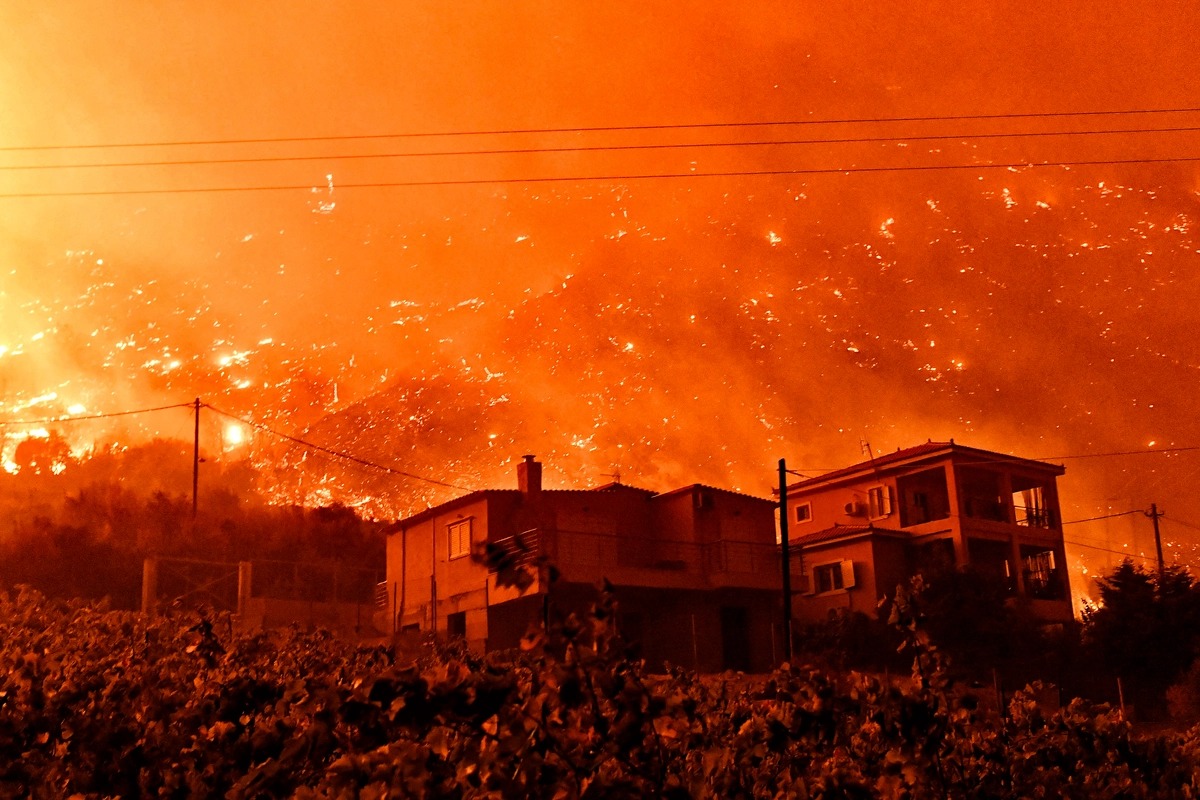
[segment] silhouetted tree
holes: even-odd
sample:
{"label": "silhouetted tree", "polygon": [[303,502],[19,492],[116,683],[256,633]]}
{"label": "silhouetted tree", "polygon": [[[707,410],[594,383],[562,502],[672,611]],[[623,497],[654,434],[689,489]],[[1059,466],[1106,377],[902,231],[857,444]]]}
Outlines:
{"label": "silhouetted tree", "polygon": [[73,460],[69,443],[58,432],[51,432],[48,437],[33,437],[25,439],[15,449],[13,460],[21,470],[29,470],[35,473],[44,473],[64,467]]}
{"label": "silhouetted tree", "polygon": [[993,668],[1008,677],[1011,682],[1023,682],[1040,676],[1040,661],[1045,652],[1045,644],[1039,625],[1016,598],[1011,597],[1004,579],[981,573],[969,568],[960,569],[949,568],[935,571],[926,576],[926,588],[921,598],[921,607],[925,616],[924,624],[932,639],[950,659],[955,671],[969,673],[976,677],[988,677]]}
{"label": "silhouetted tree", "polygon": [[1166,689],[1181,676],[1194,661],[1200,639],[1200,586],[1184,567],[1168,566],[1162,577],[1126,559],[1108,575],[1097,580],[1100,594],[1099,605],[1083,610],[1085,647],[1096,663],[1112,676],[1121,678],[1126,696],[1151,715],[1162,712]]}

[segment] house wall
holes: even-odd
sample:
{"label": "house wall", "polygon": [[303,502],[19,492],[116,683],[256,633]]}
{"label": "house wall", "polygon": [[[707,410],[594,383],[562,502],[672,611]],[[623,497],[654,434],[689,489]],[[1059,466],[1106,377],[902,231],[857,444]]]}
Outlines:
{"label": "house wall", "polygon": [[701,515],[695,506],[697,499],[695,491],[686,491],[653,498],[649,505],[647,522],[665,541],[682,542],[699,542],[711,537],[717,527],[712,521],[711,507]]}
{"label": "house wall", "polygon": [[[804,566],[808,584],[805,591],[793,596],[793,616],[798,622],[817,623],[828,620],[831,613],[838,610],[855,611],[874,616],[878,599],[876,588],[875,546],[870,538],[865,536],[857,539],[803,548]],[[854,565],[855,586],[848,589],[838,589],[828,592],[812,593],[814,570],[819,566],[840,561],[851,561]]]}
{"label": "house wall", "polygon": [[778,560],[773,539],[773,504],[768,501],[702,487],[691,487],[687,490],[649,498],[642,494],[620,492],[570,493],[553,499],[559,526],[548,535],[548,556],[566,580],[588,584],[604,579],[618,585],[700,590],[717,586],[768,588],[779,585]]}
{"label": "house wall", "polygon": [[669,540],[709,543],[718,541],[774,543],[774,503],[762,499],[700,486],[693,486],[688,489],[654,497],[651,502],[653,506],[653,524]]}
{"label": "house wall", "polygon": [[[910,577],[909,562],[906,543],[900,540],[889,538],[878,538],[872,542],[873,560],[873,594],[876,605],[881,598],[894,598],[897,586],[907,585]],[[870,614],[875,615],[874,611]]]}
{"label": "house wall", "polygon": [[[649,670],[661,671],[669,664],[715,673],[728,669],[762,672],[771,668],[782,655],[782,614],[778,593],[754,590],[697,591],[642,587],[617,587],[613,595],[617,605],[616,630],[632,649],[632,656],[644,659]],[[489,609],[492,637],[489,646],[496,649],[517,647],[530,626],[539,624],[543,614],[542,598],[529,597]],[[594,585],[568,584],[554,587],[547,603],[550,620],[560,620],[573,613],[582,618],[587,616],[600,595]],[[731,627],[729,617],[737,618],[738,625]],[[722,623],[723,609],[728,620]]]}
{"label": "house wall", "polygon": [[[778,567],[772,502],[701,487],[660,496],[624,486],[592,491],[486,492],[427,512],[389,535],[387,544],[388,608],[385,619],[396,636],[409,626],[445,635],[450,614],[463,614],[468,642],[477,649],[517,647],[531,624],[539,624],[545,612],[588,614],[597,596],[595,585],[602,577],[614,583],[627,624],[640,627],[638,638],[647,660],[659,667],[667,662],[714,671],[729,668],[764,670],[771,666],[782,641]],[[561,579],[550,587],[539,577],[525,594],[498,585],[485,566],[468,558],[449,558],[449,525],[470,519],[473,542],[496,541],[534,530],[550,562],[561,570]],[[436,586],[436,614],[430,600]],[[707,495],[698,503],[697,491]]]}
{"label": "house wall", "polygon": [[[908,559],[910,572],[914,566],[918,546],[933,539],[947,539],[953,543],[955,565],[961,567],[970,562],[967,541],[969,537],[1007,541],[1014,552],[1011,558],[1018,592],[1023,599],[1028,597],[1021,568],[1020,546],[1034,544],[1053,550],[1057,562],[1065,565],[1057,484],[1052,468],[1039,469],[1036,465],[1005,461],[998,453],[995,461],[980,458],[979,453],[956,453],[927,461],[895,464],[844,476],[832,485],[796,489],[789,493],[790,534],[793,540],[839,525],[870,525],[878,529],[902,531],[911,537],[914,547]],[[906,499],[900,496],[896,476],[944,469],[950,516],[901,528],[901,507]],[[1042,486],[1050,524],[1043,527],[1016,524],[1020,516],[1014,506],[1014,488],[1032,483]],[[868,505],[867,492],[873,486],[886,486],[892,494],[892,512],[885,517],[855,516],[845,513],[846,503]],[[908,578],[895,567],[866,567],[860,572],[856,567],[857,581],[872,580],[874,593],[892,593],[897,583]],[[807,619],[823,619],[830,609],[855,602],[834,596],[813,599],[803,610]],[[1069,602],[1028,599],[1041,617],[1058,620]],[[886,557],[893,566],[905,563],[892,543],[889,550],[862,560],[878,563]],[[801,503],[811,504],[810,520],[797,523],[794,508]],[[829,549],[850,545],[824,545],[826,553],[852,552]],[[858,562],[861,556],[838,555]],[[806,551],[806,561],[819,557]],[[1067,571],[1060,569],[1065,583]],[[1067,599],[1070,591],[1064,586]]]}
{"label": "house wall", "polygon": [[[485,496],[474,501],[455,506],[388,535],[387,544],[387,582],[389,619],[394,621],[394,633],[416,625],[422,631],[446,631],[446,615],[458,612],[467,612],[467,638],[480,640],[486,637],[487,578],[487,568],[468,557],[450,559],[449,554],[449,525],[470,519],[472,543],[484,541],[488,535],[488,501]],[[437,594],[436,616],[430,605],[434,588]]]}
{"label": "house wall", "polygon": [[[619,615],[642,614],[641,654],[650,669],[657,670],[669,663],[706,672],[729,670],[760,672],[770,669],[782,655],[782,614],[779,594],[773,592],[731,589],[711,592],[689,591],[640,590],[618,591]],[[736,611],[739,619],[723,622],[723,611]]]}
{"label": "house wall", "polygon": [[649,495],[641,490],[625,488],[614,488],[610,490],[547,493],[541,499],[548,509],[547,517],[553,528],[558,530],[616,536],[638,536],[647,533],[650,512]]}
{"label": "house wall", "polygon": [[[837,525],[864,525],[869,522],[877,527],[900,529],[895,477],[870,475],[864,478],[825,488],[804,492],[789,493],[789,538],[799,538],[807,534]],[[884,516],[872,518],[868,512],[868,493],[871,488],[885,486],[892,495],[891,512]],[[801,503],[810,503],[812,513],[809,521],[797,522],[794,508]],[[849,504],[858,504],[863,510],[861,514],[849,514],[844,508]]]}

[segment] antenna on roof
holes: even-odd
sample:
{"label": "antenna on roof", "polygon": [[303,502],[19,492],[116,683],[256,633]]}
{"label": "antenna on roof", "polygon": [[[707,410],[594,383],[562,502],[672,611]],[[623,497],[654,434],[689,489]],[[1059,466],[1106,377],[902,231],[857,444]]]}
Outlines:
{"label": "antenna on roof", "polygon": [[621,473],[619,468],[615,468],[613,473],[602,473],[601,476],[604,477],[608,477],[612,478],[614,483],[621,486]]}
{"label": "antenna on roof", "polygon": [[867,455],[870,460],[874,460],[874,457],[870,443],[864,438],[860,438],[860,449],[863,455]]}

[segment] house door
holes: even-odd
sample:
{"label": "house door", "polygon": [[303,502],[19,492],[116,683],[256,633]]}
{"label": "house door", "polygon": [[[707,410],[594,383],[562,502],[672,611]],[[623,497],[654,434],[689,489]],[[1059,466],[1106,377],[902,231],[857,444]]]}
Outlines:
{"label": "house door", "polygon": [[743,671],[748,671],[750,664],[750,650],[749,617],[747,609],[743,607],[722,606],[720,610],[720,625],[722,641],[722,661],[724,669]]}

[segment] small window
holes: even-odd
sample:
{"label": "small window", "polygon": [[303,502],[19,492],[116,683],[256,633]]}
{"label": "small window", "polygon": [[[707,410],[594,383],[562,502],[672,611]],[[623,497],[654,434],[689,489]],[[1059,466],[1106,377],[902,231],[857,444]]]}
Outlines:
{"label": "small window", "polygon": [[466,519],[448,525],[448,555],[451,560],[469,555],[471,551],[471,519]]}
{"label": "small window", "polygon": [[884,486],[871,487],[868,491],[868,511],[870,519],[875,519],[885,517],[890,515],[892,511],[892,497],[890,487]]}
{"label": "small window", "polygon": [[812,571],[813,589],[817,594],[830,592],[852,588],[855,584],[853,568],[853,561],[841,561],[815,566]]}
{"label": "small window", "polygon": [[447,634],[450,639],[465,639],[467,633],[466,616],[466,612],[454,612],[447,615]]}
{"label": "small window", "polygon": [[795,519],[797,523],[801,523],[811,521],[812,515],[811,503],[806,502],[796,506],[795,513]]}

